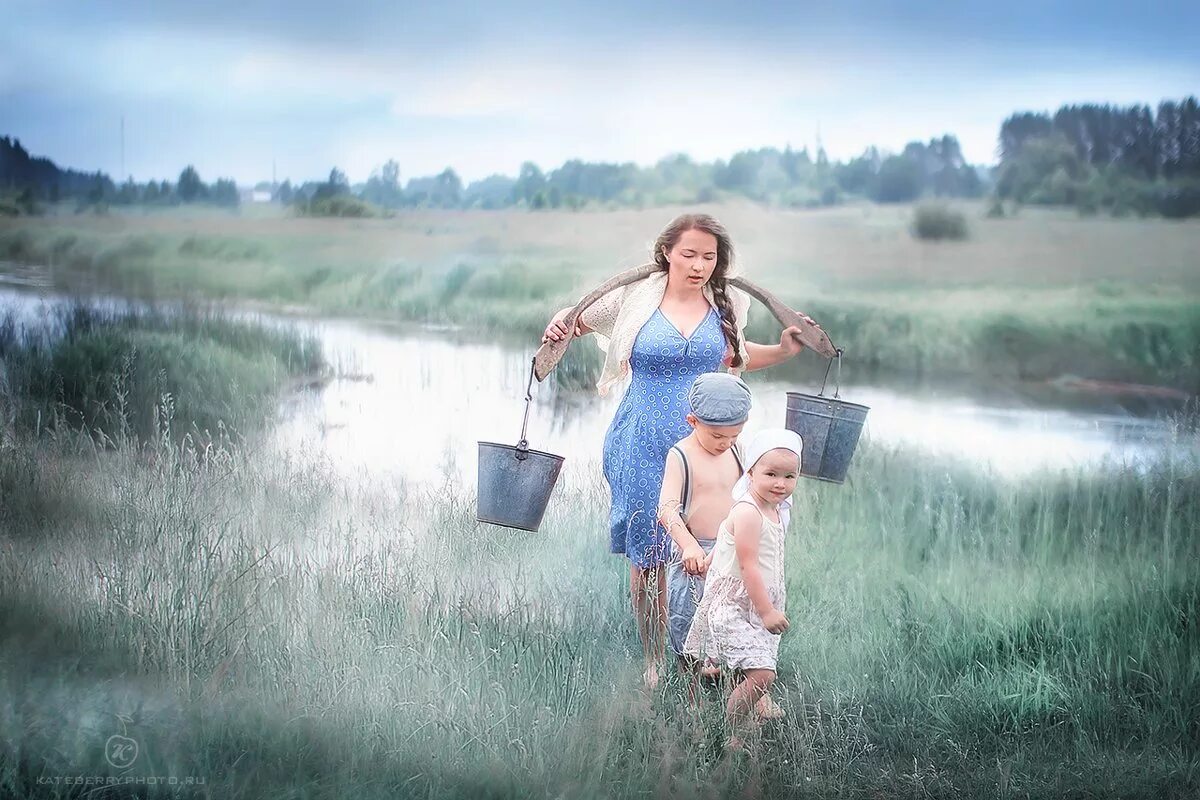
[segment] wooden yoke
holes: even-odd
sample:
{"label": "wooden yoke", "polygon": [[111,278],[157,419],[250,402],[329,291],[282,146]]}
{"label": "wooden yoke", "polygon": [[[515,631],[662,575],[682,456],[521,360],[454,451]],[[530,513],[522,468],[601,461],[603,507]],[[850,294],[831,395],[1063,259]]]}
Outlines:
{"label": "wooden yoke", "polygon": [[[650,263],[624,271],[611,278],[581,299],[562,321],[568,332],[561,340],[544,342],[534,356],[534,374],[538,381],[543,381],[558,364],[573,339],[577,321],[584,311],[607,293],[650,276],[660,269],[657,265]],[[826,333],[816,324],[808,323],[799,314],[782,303],[776,296],[741,277],[735,277],[728,283],[744,291],[767,307],[784,328],[796,326],[801,330],[796,336],[805,346],[828,358],[833,358],[839,353]]]}
{"label": "wooden yoke", "polygon": [[548,341],[542,344],[534,358],[534,373],[539,382],[544,380],[560,361],[573,338],[579,316],[589,307],[609,292],[648,277],[659,269],[653,262],[624,271],[609,279],[580,300],[562,321],[567,330],[566,336],[558,341]]}
{"label": "wooden yoke", "polygon": [[784,304],[772,293],[741,277],[736,277],[728,281],[731,285],[741,289],[767,307],[772,314],[785,329],[793,326],[800,327],[800,332],[794,336],[808,348],[827,358],[835,358],[839,352],[823,329],[813,322],[808,322],[794,310]]}

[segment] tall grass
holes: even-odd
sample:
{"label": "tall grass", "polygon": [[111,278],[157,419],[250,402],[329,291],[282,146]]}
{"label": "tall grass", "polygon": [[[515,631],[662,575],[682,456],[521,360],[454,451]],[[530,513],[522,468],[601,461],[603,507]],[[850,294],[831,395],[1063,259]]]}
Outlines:
{"label": "tall grass", "polygon": [[1158,473],[1064,473],[1016,484],[866,446],[846,486],[802,485],[788,543],[788,634],[784,637],[776,694],[789,716],[767,726],[755,758],[726,761],[718,691],[710,691],[698,721],[687,709],[675,678],[648,701],[638,693],[637,645],[625,597],[627,572],[606,550],[606,498],[594,462],[567,471],[539,535],[476,524],[470,490],[448,483],[438,489],[339,482],[322,465],[218,447],[199,453],[164,444],[150,463],[127,450],[96,452],[87,439],[64,437],[0,452],[0,698],[0,792],[22,796],[69,796],[38,777],[116,773],[101,756],[104,741],[124,726],[146,754],[130,773],[206,777],[206,792],[219,797],[813,796],[1190,797],[1200,788],[1200,569],[1200,476],[1170,462]]}
{"label": "tall grass", "polygon": [[56,310],[34,330],[23,327],[11,313],[0,321],[0,362],[4,363],[17,424],[26,431],[59,425],[86,430],[103,439],[132,438],[147,441],[164,433],[213,435],[220,429],[259,427],[269,415],[278,391],[289,381],[321,371],[324,362],[318,341],[297,333],[194,308],[169,310],[100,307],[81,304]]}
{"label": "tall grass", "polygon": [[[1064,375],[1173,385],[1200,394],[1200,304],[1167,293],[1143,292],[1108,285],[1081,289],[1007,292],[994,289],[899,291],[861,294],[853,298],[786,298],[821,322],[845,353],[845,363],[860,375],[883,371],[926,377],[956,377],[994,381],[1045,380]],[[778,341],[779,327],[763,309],[754,310],[747,334],[752,341]]]}

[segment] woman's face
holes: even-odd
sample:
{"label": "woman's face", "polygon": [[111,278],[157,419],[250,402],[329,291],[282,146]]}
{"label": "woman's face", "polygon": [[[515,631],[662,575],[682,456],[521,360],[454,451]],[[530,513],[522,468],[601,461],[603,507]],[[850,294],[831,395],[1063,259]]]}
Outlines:
{"label": "woman's face", "polygon": [[668,280],[674,284],[689,286],[698,289],[707,283],[717,265],[717,251],[718,243],[715,236],[703,230],[693,229],[683,232],[676,244],[666,254],[669,263]]}

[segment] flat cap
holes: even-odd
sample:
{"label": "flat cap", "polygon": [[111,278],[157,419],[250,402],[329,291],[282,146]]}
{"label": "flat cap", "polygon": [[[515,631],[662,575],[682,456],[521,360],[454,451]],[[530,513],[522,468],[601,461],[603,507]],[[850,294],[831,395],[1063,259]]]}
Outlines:
{"label": "flat cap", "polygon": [[692,413],[703,423],[713,426],[731,426],[741,424],[747,420],[751,406],[751,393],[744,381],[733,375],[721,372],[699,374],[688,393],[688,400]]}

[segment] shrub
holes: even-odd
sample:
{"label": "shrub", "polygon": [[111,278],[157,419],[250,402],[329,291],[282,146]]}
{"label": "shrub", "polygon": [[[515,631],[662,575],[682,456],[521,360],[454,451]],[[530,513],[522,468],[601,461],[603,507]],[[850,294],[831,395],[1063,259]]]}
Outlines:
{"label": "shrub", "polygon": [[1167,184],[1157,191],[1155,199],[1156,209],[1163,217],[1177,219],[1200,215],[1200,182]]}
{"label": "shrub", "polygon": [[342,194],[314,199],[307,203],[297,203],[297,210],[301,215],[310,216],[366,218],[378,216],[376,208],[371,204],[351,195]]}
{"label": "shrub", "polygon": [[[1100,198],[1093,192],[1086,190],[1081,190],[1078,194],[1076,200],[1076,208],[1081,216],[1093,216],[1097,214],[1100,208]],[[1114,213],[1116,208],[1114,205]]]}
{"label": "shrub", "polygon": [[942,204],[929,203],[918,206],[915,211],[912,232],[918,238],[924,240],[961,240],[967,238],[967,223],[965,215]]}

